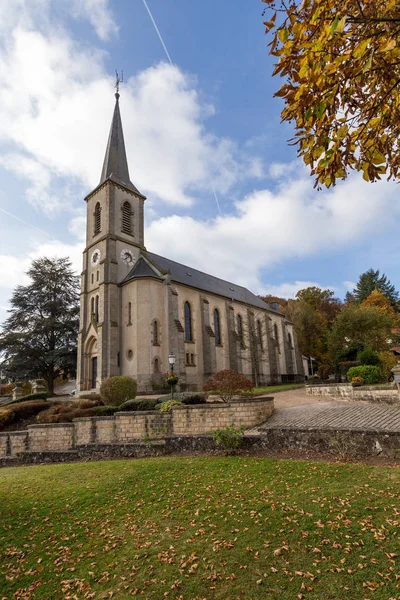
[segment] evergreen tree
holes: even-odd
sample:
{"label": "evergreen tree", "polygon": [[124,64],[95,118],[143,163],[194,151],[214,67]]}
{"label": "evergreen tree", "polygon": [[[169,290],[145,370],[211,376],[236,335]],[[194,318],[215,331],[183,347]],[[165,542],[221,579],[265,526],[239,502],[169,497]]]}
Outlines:
{"label": "evergreen tree", "polygon": [[354,291],[355,300],[358,304],[366,300],[371,293],[377,290],[383,294],[390,302],[393,307],[397,309],[400,301],[399,294],[395,289],[395,287],[387,278],[385,274],[380,275],[380,271],[371,268],[361,275]]}
{"label": "evergreen tree", "polygon": [[79,322],[79,279],[72,271],[71,264],[67,258],[44,258],[33,261],[28,273],[32,282],[25,286],[18,285],[12,294],[10,314],[6,320],[0,333],[0,351],[3,355],[3,371],[14,380],[21,379],[43,378],[47,381],[49,393],[54,394],[54,381],[61,372],[74,374],[76,366],[76,350]]}

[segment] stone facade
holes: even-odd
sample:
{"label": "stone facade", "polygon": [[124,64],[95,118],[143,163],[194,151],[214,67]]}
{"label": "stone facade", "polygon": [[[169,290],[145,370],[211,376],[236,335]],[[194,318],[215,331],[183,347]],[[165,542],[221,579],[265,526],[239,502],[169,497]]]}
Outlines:
{"label": "stone facade", "polygon": [[257,399],[227,403],[174,407],[170,413],[155,411],[122,412],[110,417],[91,417],[75,419],[73,423],[33,425],[29,426],[27,431],[14,431],[0,434],[0,458],[17,457],[24,454],[68,452],[74,451],[78,448],[89,445],[104,446],[109,445],[120,446],[141,441],[160,440],[176,436],[204,435],[231,424],[247,429],[261,424],[273,413],[273,398],[259,398]]}
{"label": "stone facade", "polygon": [[[169,368],[168,357],[171,352],[176,356],[175,370],[181,389],[199,389],[211,374],[229,368],[244,374],[259,385],[299,379],[304,375],[292,324],[282,315],[245,289],[196,271],[196,282],[193,269],[174,263],[185,280],[175,278],[170,268],[160,267],[144,246],[144,197],[130,181],[119,110],[118,95],[100,183],[86,198],[87,208],[86,246],[83,255],[77,377],[78,391],[99,390],[102,380],[115,375],[128,375],[138,380],[138,392],[147,392],[155,388]],[[185,302],[191,306],[192,337],[187,336],[184,310]],[[219,314],[220,340],[215,331],[215,310]],[[238,330],[238,318],[242,320],[242,334]]]}
{"label": "stone facade", "polygon": [[400,397],[397,389],[390,385],[384,386],[366,386],[354,387],[350,384],[315,384],[306,386],[306,395],[334,398],[338,398],[356,401],[364,401],[391,404],[400,404]]}

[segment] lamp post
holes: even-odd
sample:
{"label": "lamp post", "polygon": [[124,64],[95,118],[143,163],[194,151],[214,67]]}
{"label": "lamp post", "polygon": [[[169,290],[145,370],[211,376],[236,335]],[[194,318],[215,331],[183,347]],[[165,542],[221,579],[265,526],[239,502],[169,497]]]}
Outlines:
{"label": "lamp post", "polygon": [[[174,353],[170,352],[168,358],[169,363],[172,377],[174,376],[174,366],[176,357],[175,357]],[[171,385],[171,396],[173,400],[174,389],[174,385]]]}

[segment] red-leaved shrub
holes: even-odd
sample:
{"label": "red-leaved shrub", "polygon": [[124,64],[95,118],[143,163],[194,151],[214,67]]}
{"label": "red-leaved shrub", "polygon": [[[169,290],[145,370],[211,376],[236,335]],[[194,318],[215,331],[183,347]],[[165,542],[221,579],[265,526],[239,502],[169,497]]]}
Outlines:
{"label": "red-leaved shrub", "polygon": [[214,374],[203,386],[204,391],[219,395],[224,402],[229,402],[234,395],[239,395],[243,392],[248,392],[253,388],[253,384],[247,377],[232,370],[226,369]]}

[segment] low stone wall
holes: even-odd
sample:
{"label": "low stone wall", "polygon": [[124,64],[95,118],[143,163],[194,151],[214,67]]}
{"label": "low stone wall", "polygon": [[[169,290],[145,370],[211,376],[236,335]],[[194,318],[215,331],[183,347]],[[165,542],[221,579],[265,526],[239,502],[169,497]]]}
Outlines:
{"label": "low stone wall", "polygon": [[174,407],[170,413],[155,411],[120,412],[108,417],[92,417],[75,419],[73,423],[30,425],[26,431],[13,431],[0,434],[0,458],[17,457],[28,454],[52,455],[57,452],[62,453],[76,452],[80,448],[93,446],[100,447],[110,446],[114,447],[155,440],[163,440],[175,436],[203,435],[231,424],[248,429],[264,422],[272,413],[274,409],[273,398],[265,397],[256,399],[227,403]]}
{"label": "low stone wall", "polygon": [[395,404],[400,404],[400,397],[398,391],[392,385],[378,386],[368,386],[354,387],[349,383],[345,384],[320,384],[306,385],[306,395],[325,397],[338,398],[357,401],[366,401],[378,403]]}
{"label": "low stone wall", "polygon": [[[265,435],[245,435],[240,451],[252,452],[258,455],[263,452],[294,452],[299,455],[309,456],[309,452],[329,454],[340,459],[379,456],[400,460],[400,433],[390,432],[364,431],[292,429],[288,428],[269,429]],[[201,436],[172,436],[163,440],[138,441],[127,444],[90,444],[77,447],[74,451],[64,452],[26,452],[17,456],[0,457],[0,466],[12,466],[26,464],[81,461],[95,461],[114,458],[138,458],[197,453],[217,454],[221,452],[210,435]]]}

